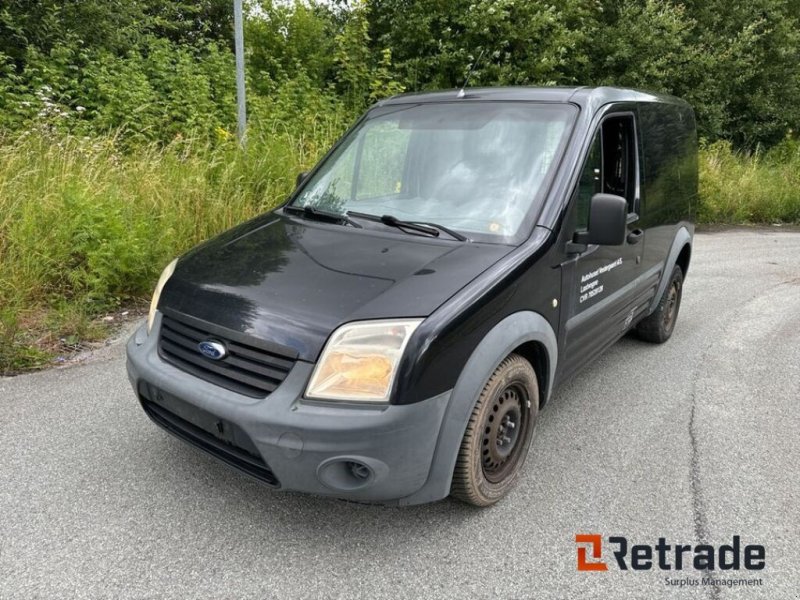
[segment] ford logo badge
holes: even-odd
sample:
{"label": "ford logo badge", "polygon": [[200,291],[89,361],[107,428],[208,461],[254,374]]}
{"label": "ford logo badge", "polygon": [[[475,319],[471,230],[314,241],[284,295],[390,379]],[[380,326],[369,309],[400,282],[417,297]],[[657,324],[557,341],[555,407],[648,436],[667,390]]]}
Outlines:
{"label": "ford logo badge", "polygon": [[213,360],[220,360],[226,357],[228,353],[227,348],[221,342],[209,340],[198,343],[198,351],[206,357]]}

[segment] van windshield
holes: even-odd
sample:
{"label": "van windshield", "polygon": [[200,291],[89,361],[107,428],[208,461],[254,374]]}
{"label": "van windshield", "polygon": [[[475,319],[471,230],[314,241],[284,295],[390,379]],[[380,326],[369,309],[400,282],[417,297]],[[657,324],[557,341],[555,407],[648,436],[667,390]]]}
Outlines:
{"label": "van windshield", "polygon": [[536,213],[562,151],[577,110],[572,105],[511,102],[462,102],[448,103],[392,105],[375,109],[342,142],[320,167],[293,201],[294,206],[315,208],[344,215],[350,211],[375,215],[389,215],[406,221],[435,223],[462,233],[472,239],[499,242],[513,241],[523,233]]}

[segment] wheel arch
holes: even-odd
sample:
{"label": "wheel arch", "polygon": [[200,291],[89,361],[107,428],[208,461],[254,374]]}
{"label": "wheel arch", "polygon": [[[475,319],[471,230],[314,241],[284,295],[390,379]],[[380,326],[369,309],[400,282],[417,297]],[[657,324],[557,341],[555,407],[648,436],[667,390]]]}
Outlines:
{"label": "wheel arch", "polygon": [[685,278],[688,271],[689,266],[691,257],[691,244],[687,241],[683,246],[679,254],[677,259],[676,264],[681,267],[682,273]]}
{"label": "wheel arch", "polygon": [[691,248],[693,240],[693,236],[688,227],[684,225],[679,228],[675,236],[664,264],[664,268],[662,272],[657,290],[647,314],[651,314],[656,308],[666,288],[675,265],[681,265],[684,277],[688,269],[691,256]]}
{"label": "wheel arch", "polygon": [[552,392],[552,386],[555,376],[558,353],[557,338],[551,325],[541,314],[531,311],[520,311],[506,317],[491,329],[474,350],[461,372],[452,392],[441,426],[428,479],[421,489],[411,496],[401,500],[401,504],[414,504],[439,500],[449,495],[453,473],[462,439],[470,416],[480,393],[499,364],[510,354],[517,352],[533,365],[540,387],[540,407],[544,405]]}
{"label": "wheel arch", "polygon": [[543,343],[539,341],[527,341],[516,348],[509,354],[518,354],[527,360],[533,368],[536,374],[538,386],[540,393],[540,410],[546,402],[551,383],[551,376],[549,372],[550,358],[547,349]]}

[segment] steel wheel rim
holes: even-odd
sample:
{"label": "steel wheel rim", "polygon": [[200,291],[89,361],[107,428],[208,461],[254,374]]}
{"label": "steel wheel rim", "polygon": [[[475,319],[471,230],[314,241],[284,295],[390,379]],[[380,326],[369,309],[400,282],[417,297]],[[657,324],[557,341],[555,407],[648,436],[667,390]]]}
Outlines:
{"label": "steel wheel rim", "polygon": [[484,477],[492,483],[501,482],[513,471],[521,454],[529,425],[528,395],[523,386],[517,383],[513,383],[508,386],[492,400],[490,409],[484,419],[481,443],[481,465]]}

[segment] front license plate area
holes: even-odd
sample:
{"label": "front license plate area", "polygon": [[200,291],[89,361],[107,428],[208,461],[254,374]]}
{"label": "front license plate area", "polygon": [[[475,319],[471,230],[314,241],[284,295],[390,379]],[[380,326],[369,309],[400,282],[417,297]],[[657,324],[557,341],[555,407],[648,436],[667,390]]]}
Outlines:
{"label": "front license plate area", "polygon": [[261,458],[259,453],[250,439],[239,427],[232,423],[149,384],[148,388],[150,400],[169,412],[209,434],[219,440],[242,450],[256,457]]}

